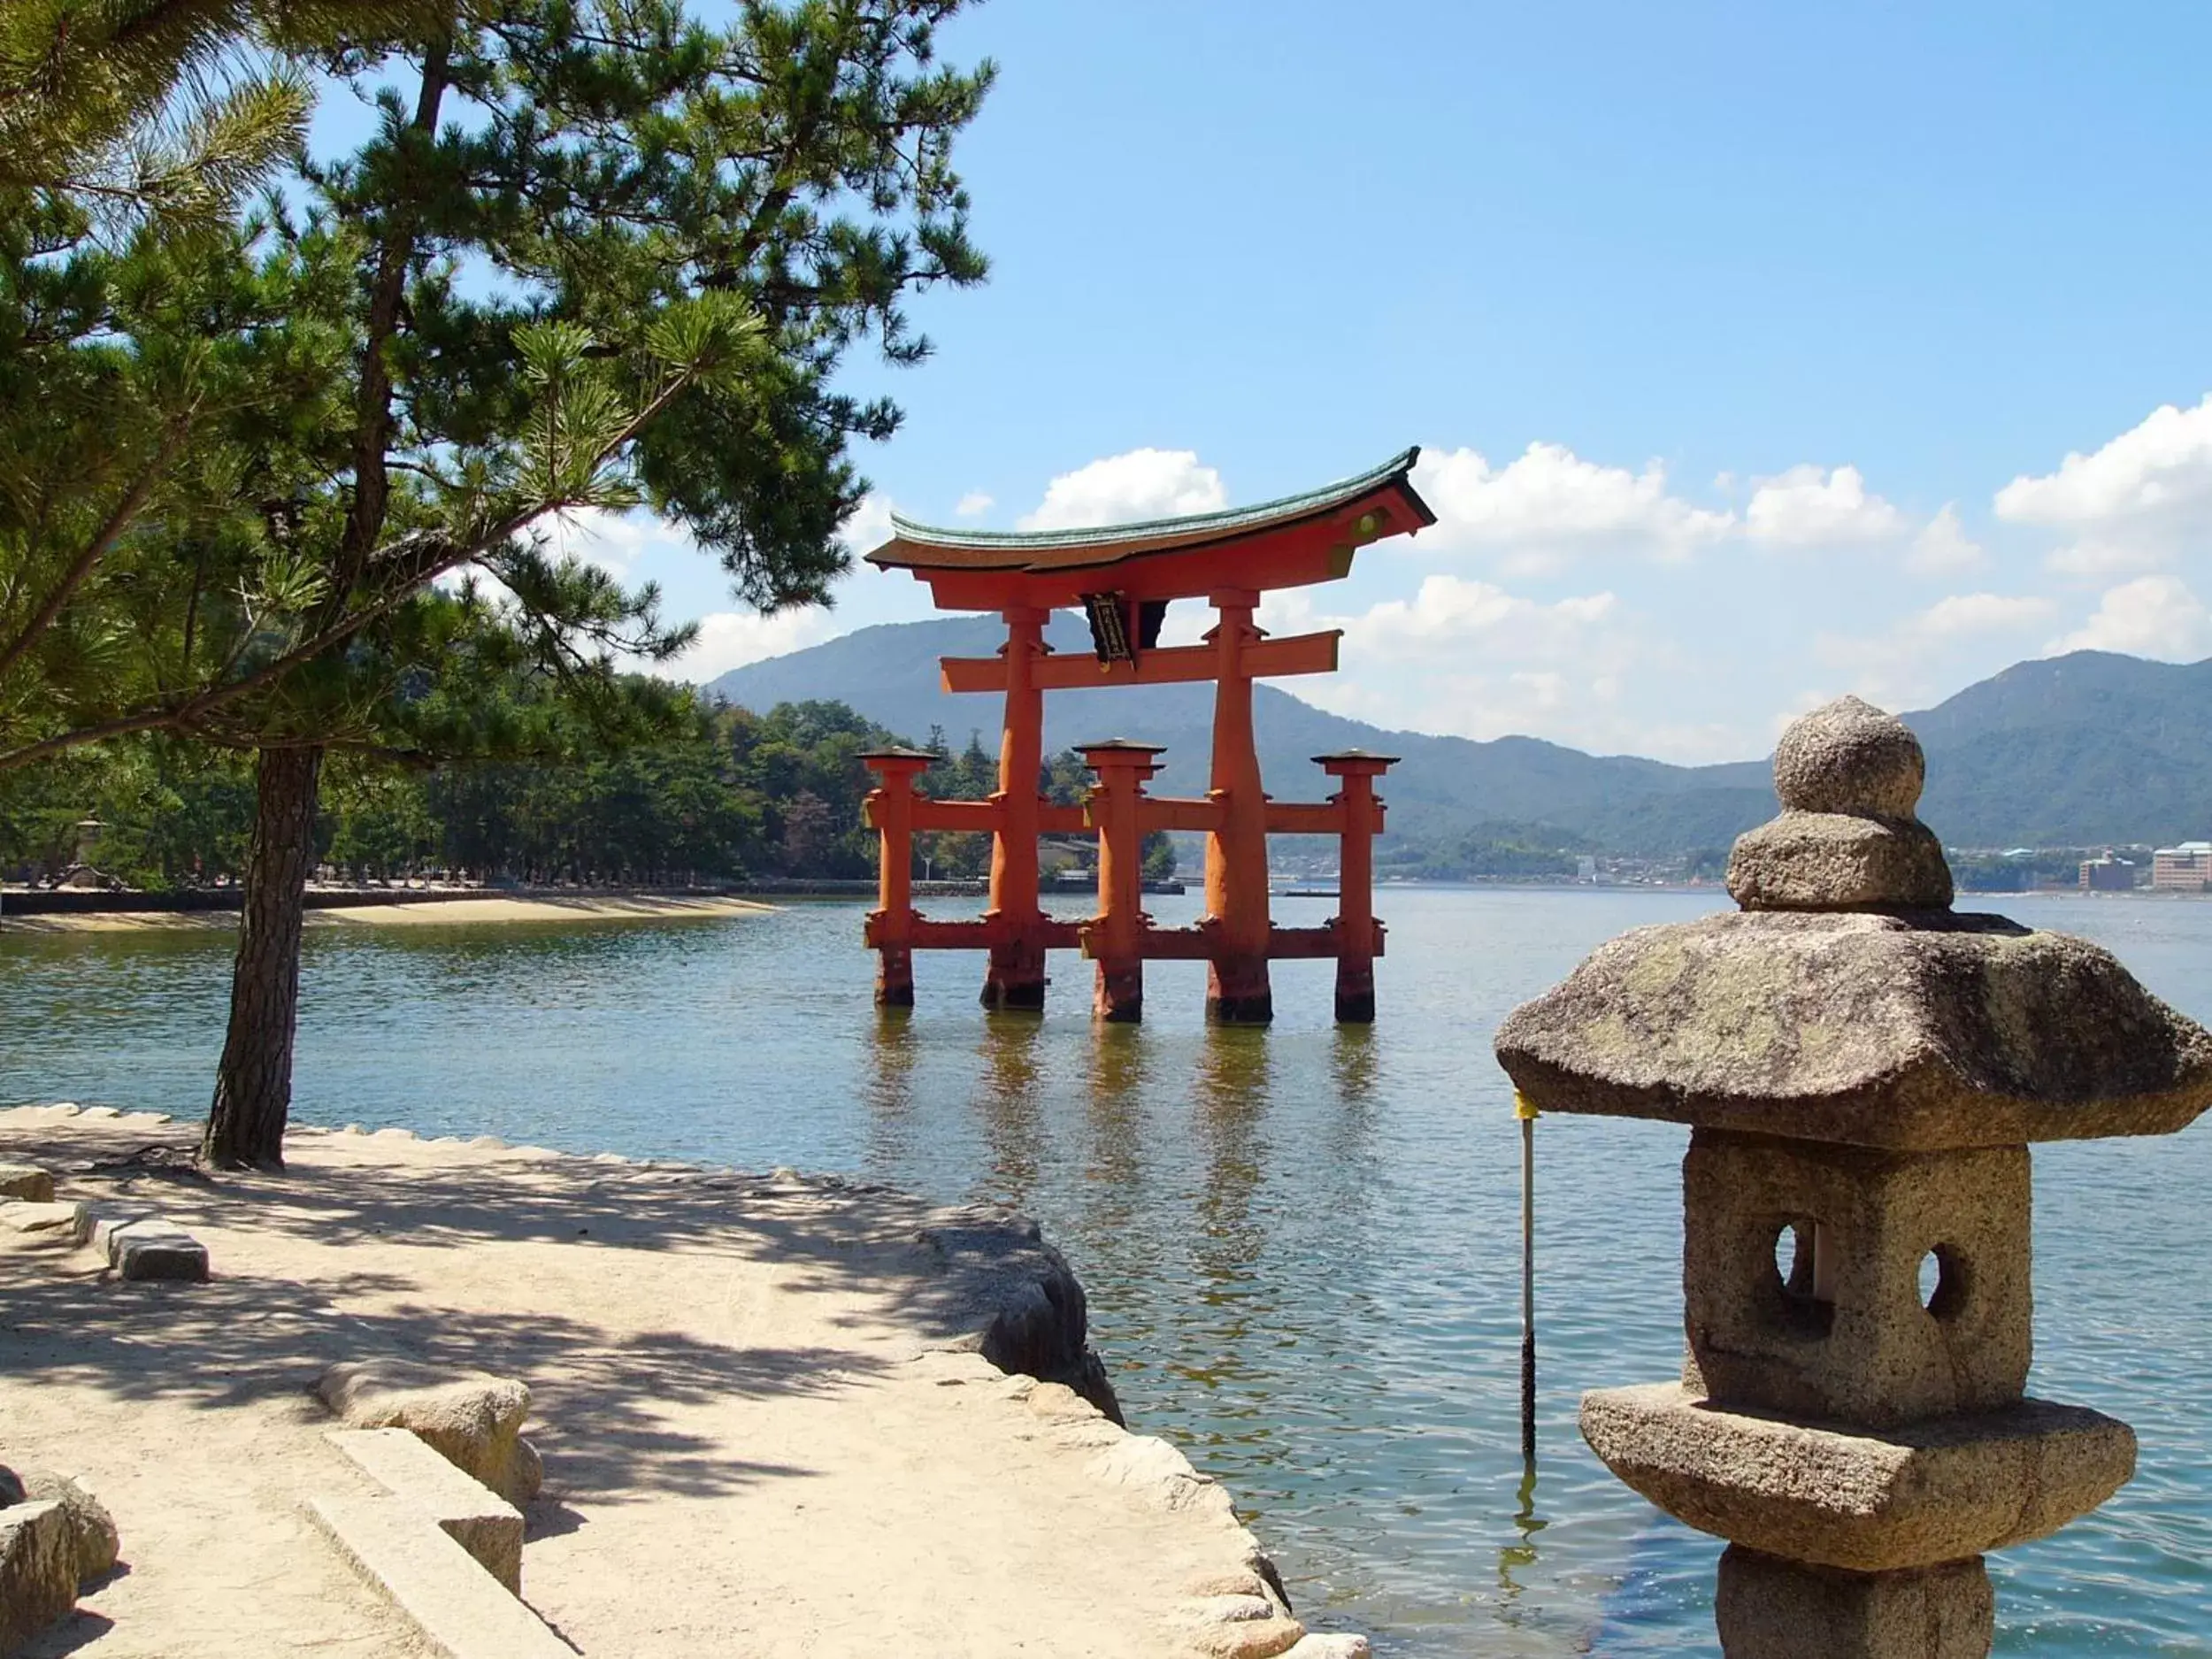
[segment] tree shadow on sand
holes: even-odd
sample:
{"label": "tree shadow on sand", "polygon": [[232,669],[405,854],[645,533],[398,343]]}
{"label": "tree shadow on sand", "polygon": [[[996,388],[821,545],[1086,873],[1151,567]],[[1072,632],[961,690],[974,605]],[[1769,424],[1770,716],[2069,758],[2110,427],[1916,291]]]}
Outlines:
{"label": "tree shadow on sand", "polygon": [[[177,1163],[194,1130],[174,1125],[135,1164],[112,1164],[150,1138],[67,1123],[6,1125],[0,1148],[53,1168],[66,1194],[109,1212],[143,1204],[189,1228],[243,1225],[341,1252],[303,1278],[231,1276],[217,1253],[211,1281],[194,1286],[122,1284],[80,1252],[31,1272],[27,1255],[0,1263],[11,1284],[0,1303],[0,1351],[15,1377],[81,1386],[121,1401],[160,1399],[209,1409],[289,1402],[310,1421],[320,1415],[306,1392],[325,1368],[339,1361],[388,1356],[521,1378],[534,1390],[533,1434],[564,1486],[605,1500],[671,1494],[710,1495],[807,1470],[733,1459],[720,1443],[672,1427],[667,1407],[859,1387],[896,1363],[879,1339],[885,1314],[925,1346],[970,1335],[989,1318],[975,1285],[948,1271],[924,1233],[942,1213],[883,1188],[560,1160],[503,1159],[422,1169],[372,1161],[334,1169],[302,1161],[288,1176],[204,1174]],[[832,1293],[864,1311],[825,1318],[829,1333],[867,1324],[875,1339],[802,1347],[718,1343],[673,1330],[623,1330],[541,1307],[511,1312],[428,1304],[437,1274],[345,1268],[343,1248],[369,1242],[455,1252],[501,1240],[695,1255],[702,1294],[716,1294],[718,1264],[774,1263],[777,1294]]]}

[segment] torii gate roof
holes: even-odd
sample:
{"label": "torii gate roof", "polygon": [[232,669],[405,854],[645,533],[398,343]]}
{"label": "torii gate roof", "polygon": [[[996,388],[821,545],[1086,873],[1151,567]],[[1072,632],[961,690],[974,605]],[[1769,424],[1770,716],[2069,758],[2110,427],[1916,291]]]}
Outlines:
{"label": "torii gate roof", "polygon": [[1420,451],[1411,447],[1376,468],[1317,489],[1257,505],[1135,524],[1033,532],[1002,532],[926,526],[893,515],[894,537],[864,557],[881,569],[907,569],[933,586],[934,601],[944,609],[995,608],[1000,603],[1074,604],[1082,593],[1110,586],[1133,597],[1166,598],[1198,595],[1224,586],[1267,589],[1333,580],[1347,574],[1356,547],[1386,536],[1416,532],[1437,521],[1408,478]]}

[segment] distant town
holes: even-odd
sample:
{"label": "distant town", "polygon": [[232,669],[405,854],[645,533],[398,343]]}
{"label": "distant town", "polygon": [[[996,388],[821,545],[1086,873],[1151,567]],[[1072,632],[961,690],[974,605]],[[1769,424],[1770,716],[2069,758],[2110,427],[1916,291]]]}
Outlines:
{"label": "distant town", "polygon": [[2187,841],[2169,848],[2110,850],[2078,862],[2076,885],[2083,892],[2128,892],[2139,889],[2196,894],[2212,890],[2212,841]]}

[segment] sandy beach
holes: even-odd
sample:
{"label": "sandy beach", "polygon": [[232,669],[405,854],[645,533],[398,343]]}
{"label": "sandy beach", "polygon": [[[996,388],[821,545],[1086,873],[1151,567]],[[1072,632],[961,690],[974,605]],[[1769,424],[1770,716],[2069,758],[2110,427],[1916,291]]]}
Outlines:
{"label": "sandy beach", "polygon": [[[449,898],[311,909],[304,917],[308,927],[451,926],[518,923],[607,922],[724,918],[768,910],[774,907],[759,901],[728,895],[593,895]],[[239,918],[235,910],[157,910],[19,915],[8,913],[0,900],[0,932],[50,933],[236,929]]]}
{"label": "sandy beach", "polygon": [[[306,1651],[383,1659],[421,1651],[407,1619],[349,1572],[302,1516],[304,1500],[361,1480],[321,1438],[332,1422],[309,1389],[332,1363],[384,1356],[520,1379],[534,1393],[527,1432],[544,1455],[546,1486],[527,1508],[523,1598],[579,1652],[642,1659],[745,1655],[1343,1655],[1344,1639],[1310,1638],[1264,1594],[1256,1546],[1224,1492],[1164,1442],[1121,1429],[1064,1386],[1004,1373],[975,1349],[999,1302],[1020,1302],[1043,1248],[997,1213],[937,1210],[884,1188],[785,1172],[757,1176],[384,1133],[296,1130],[285,1176],[206,1174],[188,1164],[196,1125],[50,1105],[0,1112],[0,1155],[51,1169],[64,1199],[159,1211],[208,1246],[211,1279],[204,1285],[120,1283],[89,1247],[0,1229],[10,1289],[0,1369],[0,1462],[85,1475],[118,1520],[126,1569],[81,1597],[78,1614],[27,1650],[38,1658],[199,1659]],[[973,1245],[1012,1244],[979,1277]]]}

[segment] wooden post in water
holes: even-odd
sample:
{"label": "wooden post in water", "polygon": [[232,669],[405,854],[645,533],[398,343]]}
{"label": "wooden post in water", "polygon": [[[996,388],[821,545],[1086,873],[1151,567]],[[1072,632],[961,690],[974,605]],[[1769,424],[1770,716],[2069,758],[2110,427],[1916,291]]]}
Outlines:
{"label": "wooden post in water", "polygon": [[1533,1461],[1536,1448],[1536,1349],[1533,1260],[1533,1127],[1539,1110],[1526,1097],[1516,1092],[1515,1103],[1521,1137],[1522,1318],[1523,1334],[1521,1358],[1521,1420],[1522,1445],[1525,1460]]}

